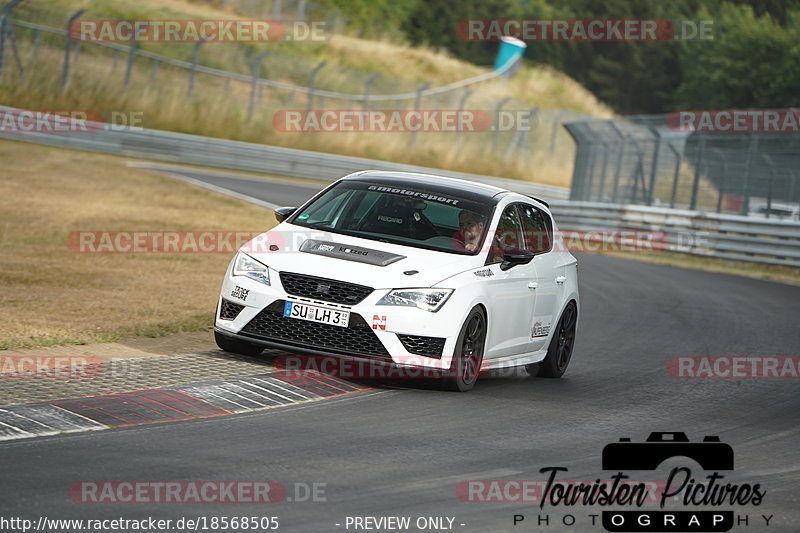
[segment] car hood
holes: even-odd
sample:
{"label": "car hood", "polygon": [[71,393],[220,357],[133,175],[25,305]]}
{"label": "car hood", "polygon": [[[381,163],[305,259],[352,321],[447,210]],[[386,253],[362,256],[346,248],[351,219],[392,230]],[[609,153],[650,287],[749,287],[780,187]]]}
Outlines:
{"label": "car hood", "polygon": [[[302,228],[284,223],[272,230],[260,235],[245,245],[241,250],[271,268],[280,272],[291,272],[338,280],[372,287],[376,289],[429,287],[457,274],[483,265],[482,257],[434,251]],[[413,275],[405,273],[416,271]]]}

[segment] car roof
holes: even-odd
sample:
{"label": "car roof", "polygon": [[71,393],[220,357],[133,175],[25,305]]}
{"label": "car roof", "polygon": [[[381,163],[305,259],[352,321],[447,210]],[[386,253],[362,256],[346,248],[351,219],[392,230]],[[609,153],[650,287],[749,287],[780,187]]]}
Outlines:
{"label": "car roof", "polygon": [[[455,178],[430,174],[399,171],[383,171],[367,170],[354,173],[344,177],[343,180],[367,180],[372,183],[388,186],[433,186],[440,192],[455,195],[477,201],[489,201],[496,203],[503,197],[509,194],[519,194],[512,191],[491,185]],[[540,198],[523,194],[526,199],[534,200],[549,209],[549,204]]]}
{"label": "car roof", "polygon": [[477,201],[490,201],[495,202],[510,191],[495,186],[442,176],[420,173],[393,171],[363,171],[345,177],[344,180],[368,181],[375,184],[398,187],[432,187],[439,192]]}

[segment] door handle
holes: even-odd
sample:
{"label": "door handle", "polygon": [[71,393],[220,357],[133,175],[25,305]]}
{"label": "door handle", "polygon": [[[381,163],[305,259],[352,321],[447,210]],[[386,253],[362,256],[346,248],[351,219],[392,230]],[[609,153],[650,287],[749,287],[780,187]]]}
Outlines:
{"label": "door handle", "polygon": [[528,288],[534,290],[538,287],[538,282],[529,282],[527,285]]}
{"label": "door handle", "polygon": [[566,279],[566,277],[564,276],[559,276],[555,278],[556,283],[561,284],[565,283]]}

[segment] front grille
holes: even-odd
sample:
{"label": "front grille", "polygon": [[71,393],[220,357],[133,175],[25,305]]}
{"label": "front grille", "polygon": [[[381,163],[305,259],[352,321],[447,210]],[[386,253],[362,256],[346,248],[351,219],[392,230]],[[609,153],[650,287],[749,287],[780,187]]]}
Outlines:
{"label": "front grille", "polygon": [[370,287],[329,279],[286,272],[280,272],[280,278],[284,289],[289,295],[305,297],[347,305],[356,305],[375,290]]}
{"label": "front grille", "polygon": [[240,333],[262,339],[301,348],[316,349],[346,355],[383,358],[390,360],[388,352],[367,323],[359,314],[351,313],[347,328],[312,322],[283,316],[283,312],[285,301],[279,300],[264,309],[243,328]]}
{"label": "front grille", "polygon": [[399,339],[407,351],[412,354],[438,358],[441,358],[445,343],[446,338],[405,335],[397,334]]}
{"label": "front grille", "polygon": [[220,319],[225,320],[234,320],[238,315],[244,308],[244,306],[229,301],[223,298],[221,303],[220,312]]}

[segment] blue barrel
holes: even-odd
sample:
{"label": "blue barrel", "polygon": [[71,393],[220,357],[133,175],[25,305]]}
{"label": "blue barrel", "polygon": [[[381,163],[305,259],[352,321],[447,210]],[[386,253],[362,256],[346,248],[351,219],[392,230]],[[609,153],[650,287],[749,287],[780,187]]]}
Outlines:
{"label": "blue barrel", "polygon": [[526,48],[526,43],[521,40],[514,37],[506,36],[502,36],[500,44],[494,65],[494,69],[498,70],[519,58],[524,52]]}

